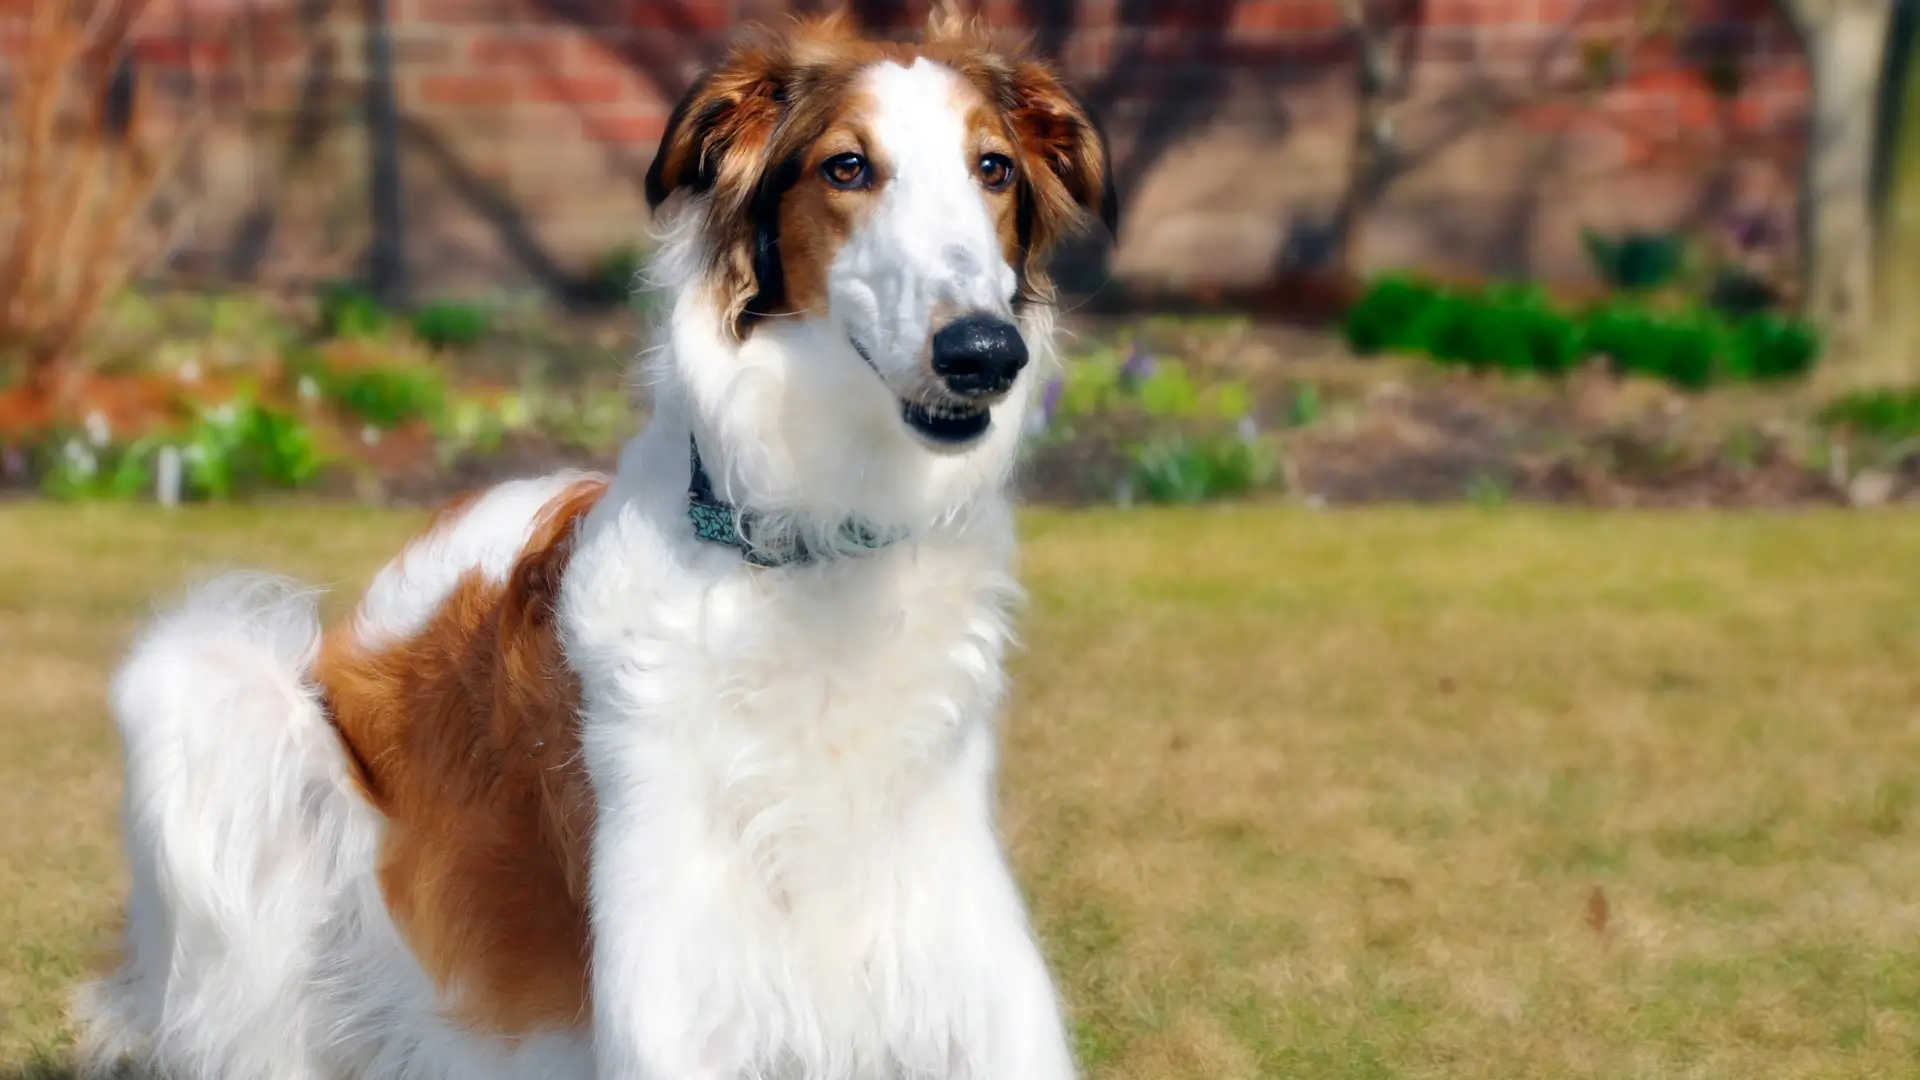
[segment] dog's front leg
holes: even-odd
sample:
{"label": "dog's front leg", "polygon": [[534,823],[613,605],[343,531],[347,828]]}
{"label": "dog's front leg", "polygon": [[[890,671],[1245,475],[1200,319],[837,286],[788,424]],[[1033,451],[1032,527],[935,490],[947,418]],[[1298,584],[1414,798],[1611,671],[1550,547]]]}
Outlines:
{"label": "dog's front leg", "polygon": [[987,1059],[978,1070],[979,1080],[1001,1077],[1019,1077],[1028,1080],[1074,1080],[1075,1071],[1060,1003],[1038,948],[1023,924],[996,951],[1005,957],[995,1036]]}
{"label": "dog's front leg", "polygon": [[737,1064],[724,1059],[725,988],[729,945],[714,917],[719,898],[709,895],[719,872],[685,841],[697,824],[651,806],[643,812],[617,799],[602,802],[594,836],[590,905],[593,925],[591,976],[595,1057],[597,1080],[736,1080]]}
{"label": "dog's front leg", "polygon": [[968,914],[973,919],[986,963],[979,991],[984,994],[992,1022],[985,1042],[973,1050],[969,1080],[1074,1080],[1075,1073],[1061,1004],[1030,925],[1030,918],[1010,870],[990,836],[981,836],[975,845],[977,864],[986,871],[974,878],[979,886],[962,899]]}

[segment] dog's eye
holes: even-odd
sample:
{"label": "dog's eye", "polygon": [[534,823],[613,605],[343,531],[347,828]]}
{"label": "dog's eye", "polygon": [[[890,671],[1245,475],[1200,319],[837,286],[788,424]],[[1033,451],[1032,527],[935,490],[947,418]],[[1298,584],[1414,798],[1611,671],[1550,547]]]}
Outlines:
{"label": "dog's eye", "polygon": [[826,159],[821,166],[821,174],[833,187],[843,190],[858,190],[871,186],[871,170],[867,160],[862,155],[854,153],[844,153]]}
{"label": "dog's eye", "polygon": [[981,156],[977,164],[977,172],[981,183],[988,191],[997,192],[1005,190],[1012,182],[1015,168],[1012,160],[1005,155],[989,153]]}

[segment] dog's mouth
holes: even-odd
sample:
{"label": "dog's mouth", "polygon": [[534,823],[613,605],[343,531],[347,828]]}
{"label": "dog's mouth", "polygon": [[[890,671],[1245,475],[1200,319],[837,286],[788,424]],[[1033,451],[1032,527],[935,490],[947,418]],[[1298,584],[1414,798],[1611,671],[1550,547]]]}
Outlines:
{"label": "dog's mouth", "polygon": [[[908,428],[929,442],[939,446],[951,448],[963,447],[981,438],[991,426],[992,418],[989,408],[946,399],[925,402],[897,395],[902,419]],[[864,346],[850,335],[848,339],[854,350],[891,393],[891,386]]]}
{"label": "dog's mouth", "polygon": [[991,425],[991,414],[987,409],[966,405],[946,403],[924,404],[902,398],[901,411],[904,422],[917,433],[931,441],[946,445],[964,445],[981,437]]}

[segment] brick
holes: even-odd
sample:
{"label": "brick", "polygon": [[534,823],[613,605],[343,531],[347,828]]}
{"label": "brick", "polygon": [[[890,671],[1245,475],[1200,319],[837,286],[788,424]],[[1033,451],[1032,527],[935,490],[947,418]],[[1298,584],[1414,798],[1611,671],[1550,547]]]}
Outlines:
{"label": "brick", "polygon": [[1735,128],[1743,132],[1763,132],[1767,126],[1768,116],[1767,103],[1762,96],[1749,93],[1740,96],[1732,101],[1731,122]]}
{"label": "brick", "polygon": [[391,41],[393,60],[398,65],[438,65],[446,63],[453,59],[455,52],[453,39],[446,34],[431,30],[421,31],[407,31],[395,34]]}
{"label": "brick", "polygon": [[529,78],[526,85],[528,100],[539,103],[580,105],[618,103],[628,97],[624,81],[611,75],[586,76],[540,73]]}
{"label": "brick", "polygon": [[493,32],[476,35],[468,44],[467,59],[476,66],[535,66],[549,70],[557,70],[565,65],[568,53],[566,40],[562,37],[540,34],[532,27],[524,31]]}
{"label": "brick", "polygon": [[729,28],[730,16],[724,0],[627,0],[624,25],[636,29],[672,30],[682,32],[719,32]]}
{"label": "brick", "polygon": [[502,106],[511,103],[515,97],[513,84],[507,79],[491,76],[435,74],[422,77],[418,84],[418,101],[427,105],[466,107]]}
{"label": "brick", "polygon": [[133,54],[141,63],[159,66],[190,67],[199,64],[224,65],[230,61],[231,53],[228,43],[220,40],[198,39],[180,35],[150,35],[139,38],[133,45]]}
{"label": "brick", "polygon": [[1304,35],[1338,33],[1344,30],[1344,20],[1338,6],[1330,0],[1242,0],[1232,6],[1228,14],[1227,28],[1230,34],[1261,34]]}
{"label": "brick", "polygon": [[1060,59],[1063,67],[1071,75],[1095,74],[1105,72],[1113,63],[1115,47],[1115,34],[1111,29],[1082,30],[1069,36],[1064,45]]}
{"label": "brick", "polygon": [[1423,10],[1424,20],[1428,26],[1499,26],[1533,21],[1533,6],[1526,0],[1427,0]]}
{"label": "brick", "polygon": [[596,142],[624,145],[655,143],[665,134],[667,113],[652,109],[643,111],[631,111],[583,117],[582,131],[585,137]]}
{"label": "brick", "polygon": [[512,20],[516,14],[510,0],[412,0],[414,7],[413,20],[424,24],[491,26]]}
{"label": "brick", "polygon": [[1698,93],[1675,95],[1672,102],[1676,122],[1683,131],[1698,131],[1702,129],[1722,129],[1733,125],[1733,110],[1730,104],[1703,90]]}

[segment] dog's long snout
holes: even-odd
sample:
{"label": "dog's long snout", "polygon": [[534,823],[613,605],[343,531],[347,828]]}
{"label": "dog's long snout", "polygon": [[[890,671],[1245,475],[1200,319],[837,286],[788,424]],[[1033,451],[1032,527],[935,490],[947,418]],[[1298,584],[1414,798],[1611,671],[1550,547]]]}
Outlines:
{"label": "dog's long snout", "polygon": [[968,398],[990,397],[1006,392],[1029,360],[1027,347],[1017,327],[1008,322],[985,315],[966,315],[955,320],[936,332],[931,342],[931,364],[934,371],[953,394]]}

